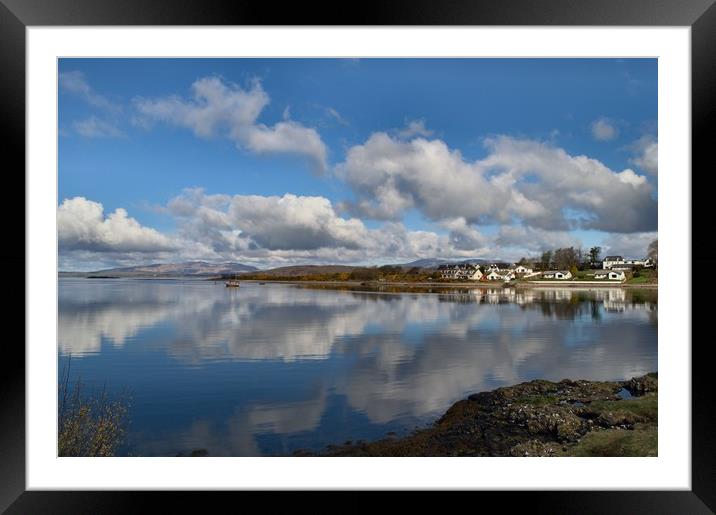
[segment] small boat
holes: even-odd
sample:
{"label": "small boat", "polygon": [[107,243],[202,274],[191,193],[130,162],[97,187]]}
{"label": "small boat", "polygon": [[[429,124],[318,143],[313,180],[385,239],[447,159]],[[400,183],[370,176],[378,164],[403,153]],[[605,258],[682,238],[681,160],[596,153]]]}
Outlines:
{"label": "small boat", "polygon": [[225,286],[228,287],[240,287],[240,282],[237,280],[229,280],[225,282]]}

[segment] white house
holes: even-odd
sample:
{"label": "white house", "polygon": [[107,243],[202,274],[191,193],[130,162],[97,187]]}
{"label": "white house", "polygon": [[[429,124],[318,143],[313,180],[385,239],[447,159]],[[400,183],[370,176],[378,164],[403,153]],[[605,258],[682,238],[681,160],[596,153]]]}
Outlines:
{"label": "white house", "polygon": [[493,269],[484,277],[488,280],[498,280],[509,281],[514,279],[516,274],[511,270],[505,270]]}
{"label": "white house", "polygon": [[572,275],[570,271],[547,271],[542,273],[542,277],[546,279],[558,279],[563,280],[572,278]]}
{"label": "white house", "polygon": [[528,268],[522,265],[518,265],[514,270],[515,273],[520,274],[530,274],[533,272],[531,268]]}
{"label": "white house", "polygon": [[438,267],[442,279],[478,280],[482,278],[483,274],[479,266],[470,264],[459,264],[455,265],[442,265]]}
{"label": "white house", "polygon": [[501,270],[503,280],[507,281],[515,279],[516,275],[514,270],[503,270],[502,272]]}
{"label": "white house", "polygon": [[471,276],[470,274],[467,278],[471,280],[478,281],[482,278],[484,274],[482,272],[479,267],[475,267],[474,271],[473,272]]}
{"label": "white house", "polygon": [[485,276],[487,280],[499,280],[503,279],[502,275],[500,275],[497,269],[493,269]]}
{"label": "white house", "polygon": [[626,262],[622,256],[608,256],[603,260],[602,265],[603,269],[610,269],[616,265],[624,264]]}
{"label": "white house", "polygon": [[646,268],[655,266],[651,258],[639,259],[625,259],[621,256],[607,256],[604,260],[602,264],[603,269],[628,270],[638,266],[644,267]]}
{"label": "white house", "polygon": [[617,280],[621,281],[625,280],[625,275],[623,271],[615,271],[611,270],[608,272],[599,272],[595,273],[595,279],[600,279]]}

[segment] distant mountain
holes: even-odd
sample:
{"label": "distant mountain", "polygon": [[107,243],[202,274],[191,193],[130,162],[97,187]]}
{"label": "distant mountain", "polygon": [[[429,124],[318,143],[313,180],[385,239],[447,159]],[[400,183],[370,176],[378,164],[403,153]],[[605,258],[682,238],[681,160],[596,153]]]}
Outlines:
{"label": "distant mountain", "polygon": [[412,268],[416,267],[428,269],[438,268],[440,265],[447,264],[468,264],[466,263],[484,265],[496,262],[479,258],[463,260],[450,260],[438,258],[428,258],[417,260],[412,262],[393,265],[394,266],[399,266],[403,268]]}
{"label": "distant mountain", "polygon": [[162,264],[155,264],[107,269],[91,272],[80,273],[76,272],[66,273],[61,272],[62,275],[89,277],[175,277],[198,276],[196,277],[232,274],[238,274],[244,272],[250,272],[259,270],[255,267],[239,263],[228,262],[224,263],[212,263],[201,261],[191,261],[182,263]]}
{"label": "distant mountain", "polygon": [[297,265],[295,266],[288,266],[275,268],[267,270],[262,270],[259,272],[263,275],[271,276],[288,277],[314,275],[339,273],[346,272],[350,272],[357,268],[364,268],[359,266],[331,265]]}

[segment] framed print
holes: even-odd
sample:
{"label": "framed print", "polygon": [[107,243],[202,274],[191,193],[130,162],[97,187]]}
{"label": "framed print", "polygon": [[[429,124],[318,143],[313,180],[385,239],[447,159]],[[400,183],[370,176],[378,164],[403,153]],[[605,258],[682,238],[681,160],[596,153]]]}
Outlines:
{"label": "framed print", "polygon": [[367,6],[355,20],[329,15],[321,26],[309,11],[273,13],[255,4],[157,3],[139,8],[105,2],[4,2],[0,7],[8,149],[24,168],[24,250],[8,245],[3,255],[7,268],[25,266],[25,349],[7,358],[3,437],[3,506],[9,513],[81,511],[89,503],[103,511],[130,511],[142,498],[102,490],[421,490],[530,491],[490,493],[552,512],[710,512],[716,504],[710,485],[715,473],[706,349],[692,342],[693,323],[705,319],[706,302],[693,295],[691,273],[710,269],[710,247],[691,235],[710,233],[696,212],[709,188],[693,188],[694,171],[711,163],[706,134],[713,124],[716,8],[711,1],[669,2],[559,2],[456,3],[436,11],[397,4]]}

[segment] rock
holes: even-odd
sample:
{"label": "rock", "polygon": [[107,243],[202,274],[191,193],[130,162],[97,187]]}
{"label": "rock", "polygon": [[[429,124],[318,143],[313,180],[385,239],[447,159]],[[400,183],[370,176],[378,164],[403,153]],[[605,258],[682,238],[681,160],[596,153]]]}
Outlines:
{"label": "rock", "polygon": [[602,412],[594,421],[594,423],[602,427],[608,428],[613,427],[619,427],[628,429],[632,429],[636,423],[645,421],[644,417],[642,417],[634,413],[622,409]]}
{"label": "rock", "polygon": [[555,445],[537,440],[529,440],[529,441],[522,443],[516,445],[509,450],[509,456],[518,457],[545,457],[554,456],[556,453],[556,447]]}
{"label": "rock", "polygon": [[656,374],[648,374],[640,377],[634,378],[624,384],[624,388],[628,390],[633,396],[640,396],[645,394],[645,393],[658,391],[658,379]]}

